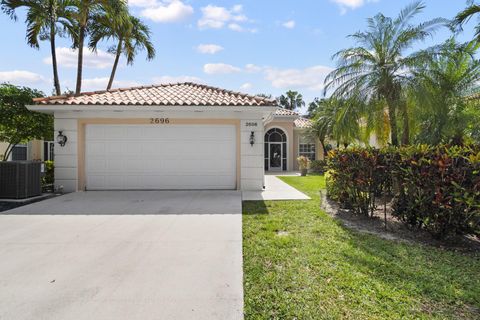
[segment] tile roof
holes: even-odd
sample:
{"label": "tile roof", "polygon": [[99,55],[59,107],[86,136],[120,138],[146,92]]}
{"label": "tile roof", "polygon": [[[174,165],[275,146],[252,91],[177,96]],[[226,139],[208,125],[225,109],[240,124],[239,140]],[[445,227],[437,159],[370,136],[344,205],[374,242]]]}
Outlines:
{"label": "tile roof", "polygon": [[300,114],[294,111],[282,108],[278,108],[275,112],[275,116],[294,116],[298,117],[294,120],[294,124],[296,128],[307,128],[311,126],[311,120],[300,116]]}
{"label": "tile roof", "polygon": [[295,127],[300,128],[309,128],[311,126],[312,122],[311,120],[306,118],[300,117],[296,119],[295,118],[294,123]]}
{"label": "tile roof", "polygon": [[294,111],[282,108],[277,108],[275,115],[284,116],[299,116],[299,113],[298,113]]}
{"label": "tile roof", "polygon": [[158,85],[124,88],[81,93],[80,95],[65,95],[33,99],[37,104],[50,105],[131,105],[190,106],[276,106],[277,104],[275,100],[265,98],[222,89],[205,85],[187,82],[183,83],[165,84]]}

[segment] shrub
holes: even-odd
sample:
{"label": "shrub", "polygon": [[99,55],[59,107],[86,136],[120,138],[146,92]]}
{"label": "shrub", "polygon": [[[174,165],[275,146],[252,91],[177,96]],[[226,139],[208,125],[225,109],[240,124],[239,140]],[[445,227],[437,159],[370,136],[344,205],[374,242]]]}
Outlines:
{"label": "shrub", "polygon": [[413,146],[395,149],[391,148],[381,150],[368,148],[354,148],[343,150],[336,150],[329,153],[327,181],[327,195],[358,214],[373,215],[377,195],[390,193],[395,184],[395,195],[392,214],[413,227],[423,228],[438,237],[445,237],[457,234],[480,234],[480,147],[439,146],[435,147],[421,146]]}
{"label": "shrub", "polygon": [[42,179],[42,185],[46,186],[47,185],[52,185],[54,182],[54,162],[52,161],[46,161],[44,162],[45,168],[45,174]]}
{"label": "shrub", "polygon": [[310,164],[310,171],[315,173],[322,174],[326,172],[327,168],[327,164],[326,160],[312,160]]}
{"label": "shrub", "polygon": [[327,192],[330,198],[340,202],[346,207],[352,209],[354,213],[368,216],[373,214],[375,207],[375,201],[377,196],[390,185],[389,154],[373,148],[353,148],[342,150],[336,150],[329,152],[328,165],[329,170],[327,178]]}
{"label": "shrub", "polygon": [[441,146],[435,147],[419,146],[399,149],[399,156],[393,171],[394,177],[398,180],[399,192],[393,203],[393,214],[410,225],[416,227],[426,229],[434,235],[441,238],[457,234],[480,234],[480,148],[476,147]]}
{"label": "shrub", "polygon": [[301,156],[297,158],[297,160],[299,167],[300,170],[308,169],[310,165],[311,161],[307,157],[303,156]]}

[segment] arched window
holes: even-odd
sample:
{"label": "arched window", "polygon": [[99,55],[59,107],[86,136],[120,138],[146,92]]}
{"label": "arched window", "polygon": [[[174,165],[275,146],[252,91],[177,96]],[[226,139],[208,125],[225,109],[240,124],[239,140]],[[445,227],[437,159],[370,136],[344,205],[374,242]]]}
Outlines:
{"label": "arched window", "polygon": [[287,138],[285,133],[283,130],[276,128],[272,128],[266,132],[264,141],[265,143],[265,149],[264,153],[265,161],[265,170],[276,171],[287,171]]}

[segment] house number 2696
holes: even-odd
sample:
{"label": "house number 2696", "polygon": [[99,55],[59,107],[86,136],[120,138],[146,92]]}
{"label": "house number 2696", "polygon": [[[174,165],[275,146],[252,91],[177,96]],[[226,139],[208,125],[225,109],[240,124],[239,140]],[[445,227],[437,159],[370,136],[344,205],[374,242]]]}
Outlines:
{"label": "house number 2696", "polygon": [[150,123],[153,124],[169,124],[170,122],[169,118],[150,118]]}

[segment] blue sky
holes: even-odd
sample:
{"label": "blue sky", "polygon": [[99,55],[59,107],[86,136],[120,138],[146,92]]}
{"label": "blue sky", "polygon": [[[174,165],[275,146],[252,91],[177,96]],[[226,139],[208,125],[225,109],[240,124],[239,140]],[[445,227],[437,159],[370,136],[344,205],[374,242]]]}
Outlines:
{"label": "blue sky", "polygon": [[[126,66],[123,60],[117,74],[115,87],[124,87],[165,82],[194,81],[242,92],[253,93],[268,93],[277,96],[289,89],[297,90],[303,94],[307,103],[317,96],[321,96],[324,76],[336,65],[330,58],[336,51],[354,45],[346,36],[356,31],[365,29],[366,19],[380,12],[388,16],[394,16],[412,1],[404,0],[238,0],[130,0],[129,4],[133,13],[143,19],[151,28],[157,55],[153,61],[147,62],[144,53],[139,54],[133,66]],[[28,47],[25,42],[24,14],[20,12],[18,21],[14,22],[4,14],[0,15],[0,27],[3,45],[0,54],[0,81],[38,88],[51,95],[53,86],[48,42],[43,42],[39,51]],[[104,89],[113,59],[106,51],[109,44],[103,43],[97,55],[87,53],[84,75],[84,91]],[[60,39],[57,44],[59,59],[62,90],[74,88],[76,54],[69,49],[70,41]],[[451,18],[467,5],[464,0],[425,0],[426,8],[417,21],[440,17]],[[438,31],[433,40],[418,44],[417,49],[441,42],[450,36],[448,30]],[[473,34],[473,20],[458,37],[463,41],[470,40]]]}

